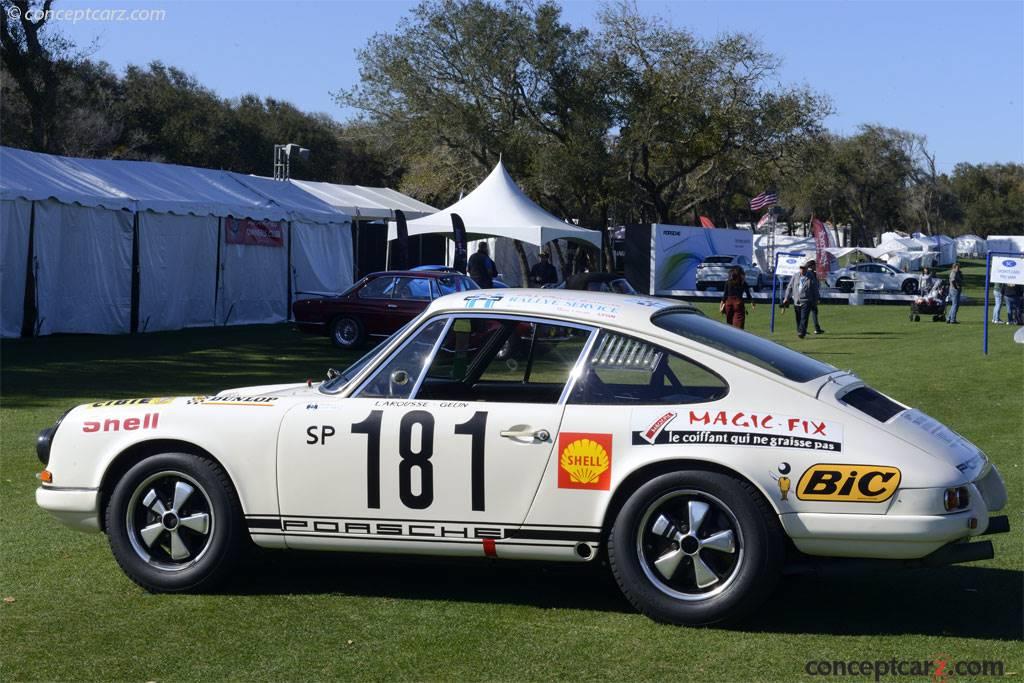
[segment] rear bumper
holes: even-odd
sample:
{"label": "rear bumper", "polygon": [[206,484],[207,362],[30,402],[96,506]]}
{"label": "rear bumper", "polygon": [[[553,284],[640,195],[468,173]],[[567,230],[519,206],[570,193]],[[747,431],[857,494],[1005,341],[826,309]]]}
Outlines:
{"label": "rear bumper", "polygon": [[36,502],[38,506],[54,515],[59,521],[72,528],[82,531],[96,532],[101,530],[99,507],[100,496],[98,489],[64,488],[41,486],[36,489]]}
{"label": "rear bumper", "polygon": [[991,520],[999,520],[992,529],[993,534],[1006,531],[1004,517],[990,518],[990,513],[1002,509],[1007,500],[1006,489],[998,470],[993,466],[970,485],[970,504],[967,509],[947,514],[938,505],[945,488],[900,490],[887,514],[798,513],[780,515],[781,524],[799,551],[809,555],[836,557],[911,560],[922,559],[949,544],[986,534]]}

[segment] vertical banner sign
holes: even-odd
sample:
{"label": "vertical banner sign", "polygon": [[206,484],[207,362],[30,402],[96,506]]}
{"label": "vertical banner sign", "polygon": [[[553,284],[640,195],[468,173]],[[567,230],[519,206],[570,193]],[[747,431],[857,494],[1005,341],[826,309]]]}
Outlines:
{"label": "vertical banner sign", "polygon": [[986,280],[985,285],[983,323],[983,353],[987,355],[988,351],[989,303],[989,293],[991,284],[1001,284],[1024,285],[1024,253],[1018,253],[989,251],[987,255]]}
{"label": "vertical banner sign", "polygon": [[817,275],[819,280],[824,280],[831,269],[831,265],[830,260],[833,256],[825,250],[832,246],[829,232],[820,220],[812,216],[811,222],[813,235],[816,247],[816,267]]}
{"label": "vertical banner sign", "polygon": [[407,221],[403,211],[396,209],[395,214],[397,226],[396,231],[396,239],[395,248],[391,255],[390,269],[394,270],[404,270],[410,267],[408,255],[409,253],[409,238]]}
{"label": "vertical banner sign", "polygon": [[238,219],[228,216],[224,221],[225,244],[232,244],[275,247],[284,247],[284,222],[266,221],[258,221],[247,219]]}
{"label": "vertical banner sign", "polygon": [[468,250],[466,230],[464,223],[459,215],[453,213],[451,216],[453,227],[454,257],[453,262],[453,268],[459,272],[465,274],[467,270],[468,258]]}

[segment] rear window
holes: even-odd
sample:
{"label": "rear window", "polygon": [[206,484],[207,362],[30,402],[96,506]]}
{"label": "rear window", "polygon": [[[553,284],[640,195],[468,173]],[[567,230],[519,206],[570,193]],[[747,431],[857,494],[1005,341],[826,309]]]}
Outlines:
{"label": "rear window", "polygon": [[670,332],[721,351],[793,381],[802,382],[837,371],[834,367],[754,335],[713,320],[676,309],[656,313],[652,318],[653,324]]}
{"label": "rear window", "polygon": [[733,262],[733,257],[729,256],[717,256],[715,257],[709,257],[704,259],[703,263],[710,264],[728,264]]}
{"label": "rear window", "polygon": [[840,397],[840,401],[868,415],[881,422],[885,422],[904,410],[903,407],[877,391],[869,387],[861,387],[848,392]]}

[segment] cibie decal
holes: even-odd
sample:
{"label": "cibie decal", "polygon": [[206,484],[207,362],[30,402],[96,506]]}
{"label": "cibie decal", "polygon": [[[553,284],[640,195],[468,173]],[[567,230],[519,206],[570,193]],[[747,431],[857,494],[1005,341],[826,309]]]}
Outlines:
{"label": "cibie decal", "polygon": [[152,397],[150,398],[139,398],[112,400],[97,402],[88,405],[90,408],[113,407],[117,407],[141,405],[161,405],[173,403],[174,397]]}
{"label": "cibie decal", "polygon": [[668,411],[654,420],[648,428],[641,433],[641,438],[651,444],[655,443],[657,438],[670,422],[676,418],[678,414],[673,411]]}
{"label": "cibie decal", "polygon": [[898,468],[872,465],[816,464],[803,473],[797,486],[796,493],[798,499],[805,501],[826,501],[878,503],[888,500],[896,492],[901,480],[901,472]]}
{"label": "cibie decal", "polygon": [[843,429],[841,424],[809,417],[785,415],[763,412],[732,410],[709,411],[705,410],[688,410],[679,414],[677,419],[672,420],[672,429],[663,428],[649,440],[646,436],[665,413],[635,410],[633,418],[632,445],[653,445],[676,444],[742,446],[777,448],[791,448],[837,452],[842,452]]}
{"label": "cibie decal", "polygon": [[570,489],[610,490],[612,455],[612,434],[578,433],[565,432],[559,435],[558,451],[559,455],[558,488]]}
{"label": "cibie decal", "polygon": [[278,397],[266,396],[217,395],[219,396],[196,396],[187,400],[186,405],[219,405],[240,406],[263,407],[271,407],[273,403],[277,401]]}

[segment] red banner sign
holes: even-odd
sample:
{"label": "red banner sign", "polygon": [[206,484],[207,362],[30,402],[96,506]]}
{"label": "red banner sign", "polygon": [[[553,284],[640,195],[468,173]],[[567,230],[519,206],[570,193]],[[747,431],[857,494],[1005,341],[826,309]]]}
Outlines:
{"label": "red banner sign", "polygon": [[225,243],[230,244],[235,244],[278,247],[284,247],[284,222],[264,221],[258,221],[228,217],[224,221],[225,233]]}
{"label": "red banner sign", "polygon": [[812,218],[811,224],[816,247],[816,269],[819,279],[824,279],[831,269],[831,263],[832,255],[825,251],[825,249],[831,247],[831,240],[828,231],[822,222],[816,218]]}

